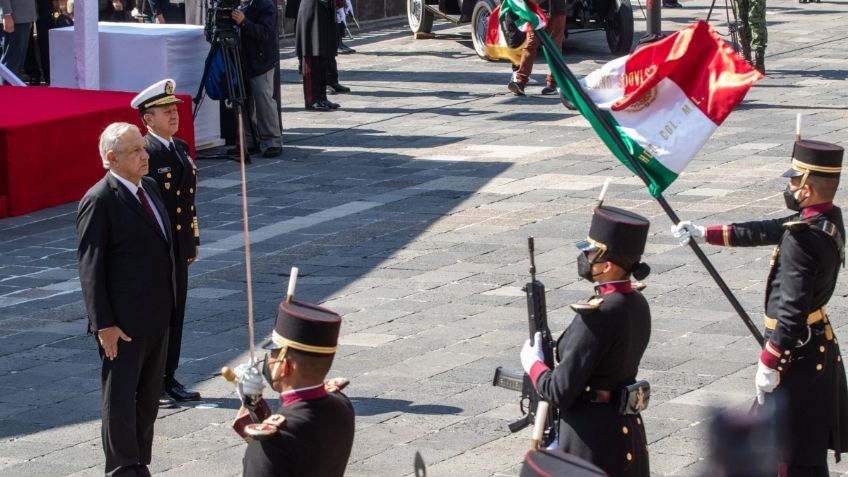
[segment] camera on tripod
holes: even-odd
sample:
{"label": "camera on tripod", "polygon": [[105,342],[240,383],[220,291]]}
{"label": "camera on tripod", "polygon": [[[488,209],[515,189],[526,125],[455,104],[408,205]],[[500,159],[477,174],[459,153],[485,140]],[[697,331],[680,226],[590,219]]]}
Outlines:
{"label": "camera on tripod", "polygon": [[216,38],[236,38],[235,31],[236,23],[232,16],[232,12],[239,6],[239,0],[209,0],[206,22],[204,28],[207,41],[211,42]]}

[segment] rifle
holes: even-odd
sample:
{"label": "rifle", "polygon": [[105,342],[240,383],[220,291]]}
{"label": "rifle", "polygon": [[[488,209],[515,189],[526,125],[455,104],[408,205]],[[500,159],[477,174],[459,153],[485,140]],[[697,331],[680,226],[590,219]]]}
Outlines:
{"label": "rifle", "polygon": [[[530,258],[530,273],[531,279],[522,289],[526,295],[528,314],[529,336],[532,341],[536,332],[540,332],[542,337],[542,348],[545,363],[550,369],[554,369],[554,341],[549,328],[547,320],[545,297],[545,286],[536,279],[536,271],[534,253],[534,237],[528,237],[528,246]],[[536,415],[538,405],[541,398],[534,388],[529,376],[525,373],[498,367],[495,372],[492,385],[520,392],[521,396],[519,403],[523,416],[507,425],[511,432],[515,433],[533,423]],[[558,412],[557,408],[552,408],[547,417],[541,444],[546,447],[555,437],[558,419]]]}

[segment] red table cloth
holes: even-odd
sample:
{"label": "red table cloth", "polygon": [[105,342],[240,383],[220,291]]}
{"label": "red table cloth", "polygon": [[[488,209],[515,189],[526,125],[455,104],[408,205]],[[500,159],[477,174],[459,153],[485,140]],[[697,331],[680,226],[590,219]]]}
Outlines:
{"label": "red table cloth", "polygon": [[[138,125],[144,135],[139,112],[130,108],[130,101],[137,93],[56,88],[0,86],[0,217],[21,215],[37,210],[77,200],[105,174],[98,150],[99,136],[108,124],[121,121]],[[177,136],[188,142],[192,155],[194,155],[194,132],[189,95],[180,95],[184,103],[179,106],[180,126]]]}

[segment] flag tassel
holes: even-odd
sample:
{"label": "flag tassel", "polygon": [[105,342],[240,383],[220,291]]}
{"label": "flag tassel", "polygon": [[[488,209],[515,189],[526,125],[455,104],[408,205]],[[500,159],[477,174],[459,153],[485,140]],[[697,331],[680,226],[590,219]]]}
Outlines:
{"label": "flag tassel", "polygon": [[[708,258],[694,240],[690,240],[689,245],[730,303],[759,345],[764,347],[764,339],[760,331],[754,323]],[[578,104],[574,95],[579,95],[585,104],[607,133],[620,151],[628,151],[615,130],[604,118],[593,101],[579,87],[573,88],[561,81],[554,71],[554,76],[559,84],[561,90],[574,104]],[[561,73],[568,79],[571,84],[577,85],[578,81],[566,64],[564,59],[547,32],[537,30],[536,34],[540,37],[542,48],[549,63],[556,63]],[[638,162],[630,154],[620,154],[633,171],[647,186],[651,186],[650,180]],[[675,225],[680,222],[679,217],[662,195],[661,191],[651,192],[664,211]]]}

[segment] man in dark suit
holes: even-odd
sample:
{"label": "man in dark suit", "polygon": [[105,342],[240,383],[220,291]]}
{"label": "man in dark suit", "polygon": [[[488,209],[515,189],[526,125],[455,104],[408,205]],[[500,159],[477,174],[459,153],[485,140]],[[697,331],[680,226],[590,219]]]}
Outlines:
{"label": "man in dark suit", "polygon": [[[186,19],[185,0],[147,0],[145,3],[149,5],[151,15],[157,24],[184,24]],[[146,10],[142,13],[148,13]],[[144,10],[144,5],[141,6]]]}
{"label": "man in dark suit", "polygon": [[[335,357],[342,317],[330,310],[305,302],[287,300],[280,304],[272,337],[264,347],[270,351],[260,371],[257,365],[244,365],[237,369],[239,394],[245,406],[265,422],[247,425],[244,430],[250,441],[243,460],[245,477],[343,477],[351,451],[354,435],[354,411],[349,399],[339,391],[346,383],[335,380],[328,383],[323,382]],[[263,376],[275,391],[280,392],[281,406],[272,416],[263,415],[262,409],[269,409],[262,400]],[[247,413],[242,408],[240,415]]]}
{"label": "man in dark suit", "polygon": [[158,410],[158,398],[161,391],[168,337],[168,327],[175,315],[174,261],[171,246],[170,222],[154,180],[144,177],[148,169],[148,158],[142,137],[136,126],[126,123],[113,123],[101,134],[99,146],[103,166],[110,171],[85,194],[79,204],[77,219],[79,272],[82,291],[90,323],[89,331],[96,334],[102,363],[102,442],[106,458],[105,474],[113,476],[149,476],[154,426]]}
{"label": "man in dark suit", "polygon": [[145,138],[145,148],[149,156],[149,169],[147,175],[157,181],[171,225],[172,246],[175,259],[176,293],[176,315],[169,332],[168,350],[164,376],[164,391],[160,405],[169,406],[173,404],[171,399],[182,402],[200,400],[200,394],[186,389],[175,377],[179,361],[188,285],[188,267],[196,259],[199,242],[199,232],[195,207],[196,177],[196,168],[188,153],[187,143],[173,136],[179,129],[179,117],[177,105],[183,102],[173,94],[175,83],[172,79],[165,79],[149,87],[134,98],[131,103],[132,108],[139,110],[147,131]]}

